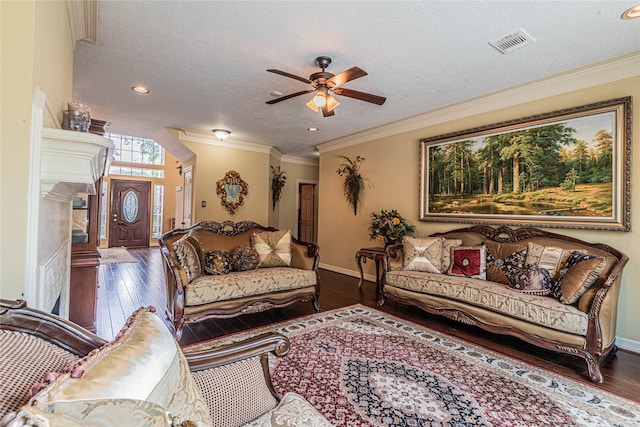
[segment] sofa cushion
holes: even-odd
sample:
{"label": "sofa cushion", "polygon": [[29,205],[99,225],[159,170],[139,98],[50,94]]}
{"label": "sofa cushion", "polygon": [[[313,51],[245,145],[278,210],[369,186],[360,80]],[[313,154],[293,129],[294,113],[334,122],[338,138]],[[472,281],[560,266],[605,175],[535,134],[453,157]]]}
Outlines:
{"label": "sofa cushion", "polygon": [[402,241],[403,247],[403,269],[411,271],[421,271],[437,273],[442,273],[442,238],[436,237],[415,237],[405,236]]}
{"label": "sofa cushion", "polygon": [[258,252],[260,259],[259,267],[288,267],[291,263],[291,233],[288,229],[270,232],[257,232],[252,235],[252,244],[254,248]]}
{"label": "sofa cushion", "polygon": [[441,271],[445,273],[449,271],[451,264],[451,247],[457,247],[462,245],[462,239],[450,239],[444,238],[442,244],[442,266]]}
{"label": "sofa cushion", "polygon": [[444,275],[431,273],[404,271],[391,271],[386,273],[386,286],[392,286],[412,291],[444,297],[487,309],[532,323],[585,337],[588,323],[588,315],[573,305],[560,304],[556,299],[546,296],[530,295],[512,291],[504,285],[484,280]]}
{"label": "sofa cushion", "polygon": [[527,243],[502,243],[490,241],[486,241],[485,244],[487,248],[487,279],[498,283],[502,283],[506,284],[510,283],[511,276],[516,272],[524,268],[527,251]]}
{"label": "sofa cushion", "polygon": [[252,270],[258,267],[260,262],[260,258],[258,252],[251,246],[245,245],[241,245],[231,251],[231,259],[233,270],[238,271],[245,271]]}
{"label": "sofa cushion", "polygon": [[573,252],[567,260],[564,267],[560,272],[558,280],[559,296],[559,300],[564,304],[573,304],[594,284],[604,269],[606,261],[603,257],[599,257],[583,254],[579,252]]}
{"label": "sofa cushion", "polygon": [[532,242],[528,242],[527,251],[527,256],[525,261],[525,265],[538,265],[548,270],[552,279],[557,279],[559,271],[573,251],[577,251],[584,254],[587,251],[580,249],[565,249],[553,246],[545,246]]}
{"label": "sofa cushion", "polygon": [[257,419],[245,425],[245,427],[287,427],[291,426],[328,427],[332,426],[321,413],[302,397],[296,393],[290,392],[285,394],[277,407],[266,413]]}
{"label": "sofa cushion", "polygon": [[486,279],[486,246],[483,245],[475,247],[451,247],[451,265],[448,272],[449,275],[468,277],[482,279]]}
{"label": "sofa cushion", "polygon": [[218,251],[210,251],[205,254],[205,260],[204,269],[207,273],[216,275],[219,274],[226,274],[232,271],[232,262],[230,254],[225,250],[220,250]]}
{"label": "sofa cushion", "polygon": [[32,400],[32,404],[42,410],[55,410],[55,403],[79,401],[77,405],[67,404],[63,405],[65,414],[80,418],[85,410],[82,401],[95,400],[125,399],[151,402],[166,409],[175,417],[196,422],[200,425],[209,425],[209,414],[205,403],[190,374],[188,366],[179,346],[162,320],[149,309],[140,309],[130,317],[123,329],[113,341],[93,352],[46,385]]}
{"label": "sofa cushion", "polygon": [[551,281],[549,271],[542,267],[535,265],[529,265],[527,267],[514,272],[510,277],[509,288],[516,291],[536,295],[549,295],[551,292]]}
{"label": "sofa cushion", "polygon": [[193,233],[190,232],[173,243],[173,246],[179,263],[184,270],[187,276],[187,280],[190,282],[199,277],[202,273],[203,269],[202,264],[203,256],[201,252],[200,243]]}
{"label": "sofa cushion", "polygon": [[195,306],[219,301],[223,301],[250,296],[267,294],[279,291],[298,289],[310,286],[315,286],[317,282],[315,271],[298,269],[290,267],[276,267],[272,268],[260,268],[253,270],[241,272],[232,272],[226,275],[204,275],[185,286],[185,306]]}

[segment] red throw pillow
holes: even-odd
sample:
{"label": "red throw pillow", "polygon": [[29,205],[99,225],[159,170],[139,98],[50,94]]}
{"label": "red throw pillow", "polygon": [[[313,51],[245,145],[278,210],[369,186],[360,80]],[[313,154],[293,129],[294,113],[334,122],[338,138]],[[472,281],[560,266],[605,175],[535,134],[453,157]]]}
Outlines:
{"label": "red throw pillow", "polygon": [[486,246],[482,245],[483,246],[471,247],[455,247],[451,248],[451,265],[448,274],[457,276],[461,276],[486,280]]}

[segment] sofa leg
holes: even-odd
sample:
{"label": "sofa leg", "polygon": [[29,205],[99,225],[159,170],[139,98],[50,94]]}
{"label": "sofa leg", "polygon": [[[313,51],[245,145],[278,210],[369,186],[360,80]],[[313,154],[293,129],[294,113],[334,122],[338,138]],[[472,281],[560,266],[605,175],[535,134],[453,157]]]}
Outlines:
{"label": "sofa leg", "polygon": [[313,298],[315,299],[312,299],[312,303],[313,307],[316,312],[319,312],[321,308],[320,309],[319,303],[317,298]]}
{"label": "sofa leg", "polygon": [[378,298],[377,305],[378,307],[382,307],[385,303],[386,302],[386,298],[385,298],[384,294],[380,294],[382,295],[379,295],[379,300]]}
{"label": "sofa leg", "polygon": [[588,366],[588,370],[589,376],[592,382],[596,384],[603,384],[603,376],[601,372],[600,365],[599,361],[588,352],[585,357]]}

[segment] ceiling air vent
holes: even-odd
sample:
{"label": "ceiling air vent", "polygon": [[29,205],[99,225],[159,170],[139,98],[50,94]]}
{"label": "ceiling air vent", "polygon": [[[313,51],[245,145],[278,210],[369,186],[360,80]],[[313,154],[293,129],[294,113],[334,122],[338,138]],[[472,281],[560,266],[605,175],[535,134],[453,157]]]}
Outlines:
{"label": "ceiling air vent", "polygon": [[515,50],[528,45],[536,42],[533,38],[522,29],[512,32],[488,43],[499,51],[504,54],[511,51]]}

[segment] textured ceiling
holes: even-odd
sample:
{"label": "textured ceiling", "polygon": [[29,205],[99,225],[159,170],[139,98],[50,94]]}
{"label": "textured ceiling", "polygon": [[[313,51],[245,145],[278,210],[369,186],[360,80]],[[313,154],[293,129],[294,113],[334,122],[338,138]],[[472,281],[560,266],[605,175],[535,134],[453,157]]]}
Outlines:
{"label": "textured ceiling", "polygon": [[[640,50],[640,19],[625,21],[619,17],[635,1],[421,1],[331,2],[161,1],[99,1],[99,33],[97,45],[80,41],[75,48],[73,100],[91,105],[92,116],[112,123],[108,131],[155,138],[181,160],[191,153],[163,129],[174,128],[208,133],[215,128],[230,129],[233,140],[272,145],[285,155],[309,157],[316,154],[315,145],[517,85]],[[333,62],[327,70],[335,74],[357,65],[370,75],[347,83],[344,87],[388,97],[382,107],[346,97],[337,97],[341,103],[333,117],[324,118],[305,106],[310,94],[267,106],[274,90],[287,94],[311,88],[303,82],[266,72],[271,67],[304,77],[318,71],[313,59],[321,55],[331,56]],[[535,43],[504,55],[487,43],[520,28],[532,36]],[[130,89],[137,83],[148,87],[152,93],[140,96]],[[319,132],[309,133],[307,127],[319,127]]]}

